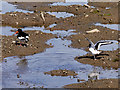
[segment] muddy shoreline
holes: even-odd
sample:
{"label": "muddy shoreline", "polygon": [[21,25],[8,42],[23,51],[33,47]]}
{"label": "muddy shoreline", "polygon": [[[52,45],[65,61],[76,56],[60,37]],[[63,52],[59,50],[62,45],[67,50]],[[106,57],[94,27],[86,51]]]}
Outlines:
{"label": "muddy shoreline", "polygon": [[74,76],[79,75],[73,71],[68,70],[64,69],[66,70],[53,70],[48,72],[44,72],[44,74],[47,74],[53,76]]}
{"label": "muddy shoreline", "polygon": [[[89,43],[88,42],[83,39],[85,39],[83,35],[84,34],[94,42],[96,42],[100,40],[115,40],[119,41],[118,38],[118,31],[110,29],[100,26],[96,26],[93,24],[98,23],[113,24],[117,24],[118,22],[118,5],[115,3],[113,8],[113,4],[106,3],[104,6],[103,3],[99,4],[89,3],[88,4],[96,7],[98,8],[87,8],[83,6],[79,5],[61,6],[48,6],[48,4],[44,4],[42,7],[42,3],[24,3],[14,2],[16,3],[11,3],[19,6],[18,7],[18,8],[31,11],[34,11],[34,13],[11,12],[2,15],[2,24],[5,26],[19,27],[36,26],[43,26],[47,27],[52,24],[57,24],[57,25],[51,28],[46,28],[51,31],[56,30],[64,30],[75,29],[77,34],[68,37],[64,37],[64,38],[72,41],[71,47],[76,48],[81,48],[87,47]],[[50,39],[56,37],[55,35],[49,34],[44,33],[40,31],[24,31],[31,35],[30,36],[30,40],[28,43],[28,47],[22,47],[17,45],[17,46],[12,43],[13,40],[17,40],[15,36],[2,36],[2,58],[13,56],[24,56],[39,53],[45,51],[46,48],[50,48],[52,47],[51,45],[47,45],[45,42]],[[113,68],[118,69],[118,62],[119,64],[118,55],[118,50],[114,50],[116,51],[108,51],[104,52],[104,54],[108,54],[110,56],[105,55],[101,56],[98,56],[98,60],[93,60],[93,57],[88,55],[89,56],[86,60],[86,55],[84,59],[83,57],[85,56],[79,57],[75,57],[75,61],[76,60],[81,63],[86,64],[90,64],[96,66],[101,66],[104,68],[108,67],[109,68]],[[65,86],[63,87],[66,88],[113,88],[117,88],[118,84],[118,80],[116,79],[105,79],[101,80],[97,80],[93,82],[88,82],[77,84],[73,84]],[[58,12],[66,12],[74,14],[76,16],[73,16],[65,18],[57,18],[53,15],[50,15],[46,13],[47,11]],[[100,30],[100,32],[99,33],[87,34],[85,32],[96,28]],[[44,14],[45,18],[45,21],[41,18],[40,11],[42,11],[46,14]],[[109,9],[104,9],[107,7],[112,7]],[[112,80],[112,84],[110,83]],[[57,75],[56,72],[55,75]]]}
{"label": "muddy shoreline", "polygon": [[118,88],[118,79],[100,79],[102,80],[89,81],[82,83],[73,84],[65,85],[64,88]]}
{"label": "muddy shoreline", "polygon": [[89,54],[88,54],[84,56],[76,57],[75,60],[81,63],[86,64],[90,64],[96,66],[102,66],[103,68],[107,68],[112,69],[110,68],[118,69],[119,67],[119,56],[118,51],[120,50],[117,50],[113,51],[105,51],[100,55],[97,56],[96,54],[96,59],[98,60],[94,60],[94,59],[93,55]]}
{"label": "muddy shoreline", "polygon": [[45,20],[44,22],[44,18],[43,20],[41,13],[30,13],[16,12],[12,12],[8,13],[10,12],[7,13],[2,15],[2,25],[5,26],[20,27],[18,28],[22,27],[35,26],[43,26],[44,25],[46,27],[50,25],[58,22],[60,20],[58,19],[54,16],[50,15],[47,13],[43,13]]}
{"label": "muddy shoreline", "polygon": [[30,55],[38,53],[45,51],[46,47],[47,48],[53,47],[51,45],[47,45],[45,42],[50,39],[55,37],[55,35],[44,33],[40,31],[35,30],[33,31],[24,31],[30,35],[30,39],[29,37],[30,41],[27,43],[27,47],[22,46],[18,45],[17,45],[11,42],[18,40],[16,41],[19,41],[16,36],[2,36],[2,58],[13,56],[23,56]]}

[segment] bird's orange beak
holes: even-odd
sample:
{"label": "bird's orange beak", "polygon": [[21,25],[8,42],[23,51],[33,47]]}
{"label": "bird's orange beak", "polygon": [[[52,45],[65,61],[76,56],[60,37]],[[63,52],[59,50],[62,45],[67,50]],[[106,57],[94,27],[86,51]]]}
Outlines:
{"label": "bird's orange beak", "polygon": [[18,32],[17,30],[14,34],[14,35],[18,33]]}

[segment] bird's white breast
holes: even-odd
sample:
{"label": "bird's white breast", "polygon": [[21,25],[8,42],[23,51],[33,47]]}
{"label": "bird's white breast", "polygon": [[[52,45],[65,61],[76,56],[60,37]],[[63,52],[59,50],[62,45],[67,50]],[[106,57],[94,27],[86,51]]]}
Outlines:
{"label": "bird's white breast", "polygon": [[89,48],[89,51],[93,52],[91,53],[94,54],[100,54],[100,51],[98,51],[93,48]]}
{"label": "bird's white breast", "polygon": [[25,39],[25,37],[18,37],[18,39]]}
{"label": "bird's white breast", "polygon": [[29,38],[29,36],[26,36],[26,38]]}

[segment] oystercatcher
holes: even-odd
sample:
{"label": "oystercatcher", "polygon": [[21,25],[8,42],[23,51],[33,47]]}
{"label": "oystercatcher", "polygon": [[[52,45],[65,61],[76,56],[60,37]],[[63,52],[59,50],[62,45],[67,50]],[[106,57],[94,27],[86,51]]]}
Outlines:
{"label": "oystercatcher", "polygon": [[96,59],[95,55],[99,55],[99,54],[103,52],[99,50],[100,46],[105,45],[112,44],[114,42],[106,41],[99,41],[95,44],[90,40],[89,39],[85,37],[87,41],[88,39],[89,43],[89,50],[94,56],[95,61]]}
{"label": "oystercatcher", "polygon": [[[17,37],[20,41],[25,42],[27,43],[29,40],[29,35],[26,33],[21,30],[23,29],[19,29],[14,33],[15,34],[13,35],[18,34]],[[21,42],[20,45],[22,45]]]}

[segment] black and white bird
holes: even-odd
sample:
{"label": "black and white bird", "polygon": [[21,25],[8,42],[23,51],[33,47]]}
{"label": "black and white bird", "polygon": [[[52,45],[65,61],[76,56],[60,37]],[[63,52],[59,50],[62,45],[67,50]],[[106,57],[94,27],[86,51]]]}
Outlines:
{"label": "black and white bird", "polygon": [[114,42],[106,41],[99,41],[95,44],[90,40],[89,39],[85,37],[87,41],[88,39],[89,43],[89,51],[94,55],[94,59],[96,59],[95,55],[99,55],[99,54],[103,52],[99,50],[100,48],[100,46],[105,45],[112,44]]}
{"label": "black and white bird", "polygon": [[[18,34],[17,37],[20,41],[25,42],[27,43],[29,40],[29,35],[26,33],[21,30],[23,29],[19,29],[14,33],[15,34],[13,35]],[[20,44],[21,44],[21,43],[20,42]]]}

